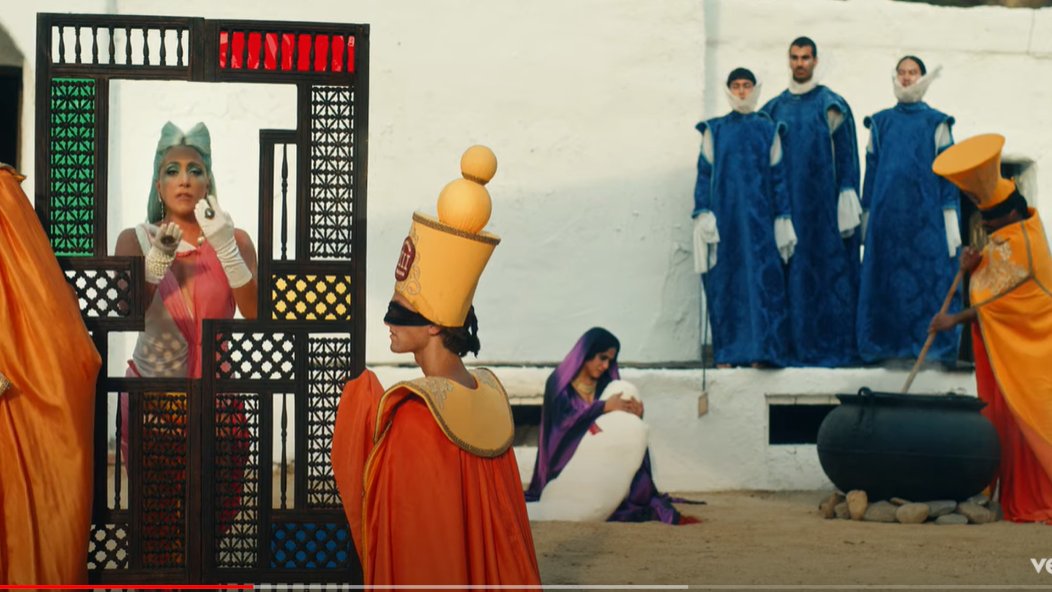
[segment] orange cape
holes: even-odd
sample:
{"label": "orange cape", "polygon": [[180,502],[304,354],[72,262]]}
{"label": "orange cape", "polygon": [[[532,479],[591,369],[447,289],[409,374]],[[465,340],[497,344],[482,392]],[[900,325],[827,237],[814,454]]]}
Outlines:
{"label": "orange cape", "polygon": [[[1052,332],[1052,258],[1042,222],[1034,209],[1031,214],[1027,220],[1004,227],[993,233],[983,252],[983,259],[971,277],[970,294],[972,305],[977,311],[979,324],[993,380],[982,380],[985,372],[977,358],[977,377],[982,398],[991,401],[991,388],[999,390],[1011,415],[1010,423],[991,418],[1002,433],[1003,464],[1019,465],[1011,459],[1022,460],[1022,455],[1034,459],[1027,464],[1035,468],[1036,474],[1024,475],[1027,490],[1049,490],[1020,503],[1031,508],[1013,516],[1009,505],[1004,506],[1008,519],[1052,521],[1052,488],[1035,486],[1041,483],[1049,484],[1052,476]],[[1013,422],[1023,436],[1014,440],[1027,451],[1014,449],[1005,433]],[[1017,470],[1016,466],[1001,466],[1001,472]],[[1022,495],[1017,490],[1010,495]]]}
{"label": "orange cape", "polygon": [[[443,416],[443,408],[453,407],[459,395],[470,395],[463,399],[480,403],[475,410],[467,406],[460,410],[475,419],[462,425],[481,427],[510,422],[510,411],[503,389],[487,370],[473,372],[480,387],[473,391],[450,382],[441,389],[430,388],[440,379],[430,378],[397,385],[385,393],[373,373],[368,371],[346,385],[337,414],[332,449],[333,470],[367,584],[468,585],[536,585],[541,583],[519,474],[510,440],[492,448],[485,444],[505,439],[483,429],[479,435],[456,431],[457,420]],[[478,391],[494,388],[504,399],[505,410],[498,415],[492,406],[493,396],[483,397]]]}
{"label": "orange cape", "polygon": [[95,382],[102,362],[82,321],[78,304],[34,212],[12,169],[0,167],[0,373],[12,383],[0,399],[0,584],[74,584],[87,582],[87,555],[92,495],[92,446]]}

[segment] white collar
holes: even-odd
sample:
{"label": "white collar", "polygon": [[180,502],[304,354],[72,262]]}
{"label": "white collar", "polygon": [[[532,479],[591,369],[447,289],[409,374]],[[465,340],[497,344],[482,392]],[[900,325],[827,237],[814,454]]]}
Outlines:
{"label": "white collar", "polygon": [[812,76],[810,80],[802,83],[798,82],[794,79],[790,78],[788,89],[791,94],[798,95],[803,95],[815,89],[819,83],[816,76]]}
{"label": "white collar", "polygon": [[900,103],[916,103],[921,101],[931,83],[938,77],[941,71],[941,65],[934,68],[911,85],[907,87],[903,87],[898,80],[897,75],[892,76],[894,94]]}
{"label": "white collar", "polygon": [[760,96],[762,88],[762,83],[757,82],[752,91],[745,99],[741,99],[731,92],[728,87],[724,87],[725,94],[732,110],[742,114],[748,114],[754,112]]}

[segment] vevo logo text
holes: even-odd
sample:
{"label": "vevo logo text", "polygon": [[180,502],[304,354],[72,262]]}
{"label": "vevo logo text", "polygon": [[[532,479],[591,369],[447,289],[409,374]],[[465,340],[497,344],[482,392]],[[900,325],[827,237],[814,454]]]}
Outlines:
{"label": "vevo logo text", "polygon": [[1031,558],[1030,560],[1036,572],[1040,573],[1044,571],[1052,575],[1052,558],[1043,558],[1039,559],[1035,558]]}

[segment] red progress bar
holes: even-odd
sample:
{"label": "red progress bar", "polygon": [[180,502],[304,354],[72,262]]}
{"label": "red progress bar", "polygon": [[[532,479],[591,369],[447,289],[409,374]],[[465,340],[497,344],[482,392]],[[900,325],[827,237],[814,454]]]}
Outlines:
{"label": "red progress bar", "polygon": [[114,584],[96,585],[0,585],[0,590],[107,590],[111,589],[136,590],[253,590],[254,586],[248,584],[232,585],[204,584],[200,585],[180,584],[161,584],[141,585],[113,583]]}

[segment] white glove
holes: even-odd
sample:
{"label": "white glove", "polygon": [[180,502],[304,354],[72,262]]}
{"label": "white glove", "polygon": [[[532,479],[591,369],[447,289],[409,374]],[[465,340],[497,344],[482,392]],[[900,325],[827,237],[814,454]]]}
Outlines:
{"label": "white glove", "polygon": [[220,207],[214,196],[206,195],[204,199],[199,200],[195,207],[195,215],[204,235],[215,251],[225,273],[231,288],[236,289],[249,283],[252,279],[252,274],[240,253],[235,238],[235,228],[230,215]]}
{"label": "white glove", "polygon": [[781,216],[775,219],[774,226],[774,233],[776,245],[783,262],[787,263],[794,253],[797,242],[797,238],[794,227],[789,216]]}
{"label": "white glove", "polygon": [[152,284],[159,284],[173,263],[177,249],[182,237],[182,230],[175,222],[167,222],[161,224],[153,234],[148,237],[151,245],[145,259],[145,280]]}
{"label": "white glove", "polygon": [[860,224],[862,211],[857,193],[852,189],[845,189],[840,192],[838,199],[838,227],[842,238],[849,238],[854,234],[855,230]]}
{"label": "white glove", "polygon": [[958,216],[956,210],[949,208],[943,210],[948,252],[950,259],[955,256],[958,248],[962,243],[959,226]]}
{"label": "white glove", "polygon": [[694,218],[693,229],[693,238],[695,269],[695,273],[706,273],[717,264],[717,250],[719,238],[715,215],[710,211],[705,211]]}

